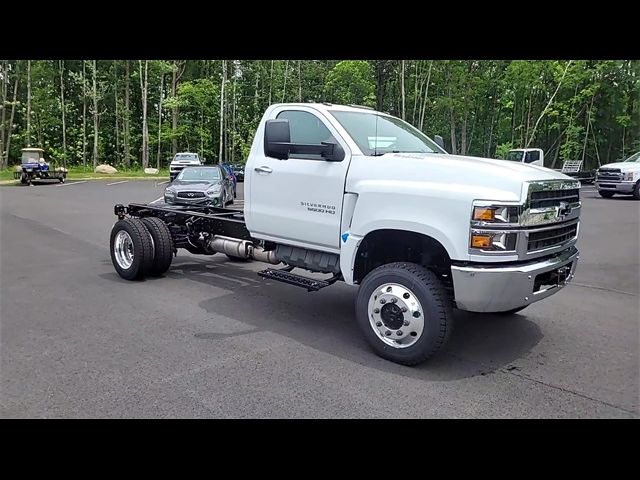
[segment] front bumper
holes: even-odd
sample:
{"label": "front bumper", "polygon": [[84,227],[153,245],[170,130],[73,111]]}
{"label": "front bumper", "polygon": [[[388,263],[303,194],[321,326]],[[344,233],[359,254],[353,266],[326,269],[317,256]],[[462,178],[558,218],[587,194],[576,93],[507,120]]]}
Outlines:
{"label": "front bumper", "polygon": [[579,256],[578,248],[572,247],[560,253],[542,260],[536,260],[512,266],[484,266],[477,264],[451,267],[454,286],[456,307],[460,309],[475,312],[502,312],[525,306],[553,295],[569,282],[573,277]]}
{"label": "front bumper", "polygon": [[179,197],[171,197],[164,194],[164,199],[165,203],[169,204],[184,205],[194,205],[205,206],[209,205],[214,206],[222,206],[222,197],[223,197],[222,193],[218,196],[214,197],[200,197],[192,199],[188,198]]}
{"label": "front bumper", "polygon": [[636,182],[632,181],[613,181],[597,180],[595,183],[596,189],[604,191],[610,191],[622,193],[633,193],[634,188]]}

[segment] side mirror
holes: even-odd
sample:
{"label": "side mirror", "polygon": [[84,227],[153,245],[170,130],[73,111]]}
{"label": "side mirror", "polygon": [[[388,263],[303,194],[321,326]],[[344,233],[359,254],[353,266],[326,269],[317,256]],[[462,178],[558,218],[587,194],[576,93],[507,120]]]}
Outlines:
{"label": "side mirror", "polygon": [[283,160],[288,159],[290,150],[290,128],[288,119],[272,119],[266,121],[264,137],[264,150],[266,156]]}
{"label": "side mirror", "polygon": [[266,121],[264,139],[264,150],[266,156],[283,160],[288,159],[291,153],[292,154],[321,155],[326,161],[339,162],[343,160],[345,156],[345,152],[339,143],[325,142],[318,144],[311,144],[291,143],[290,138],[290,127],[288,119],[274,119]]}
{"label": "side mirror", "polygon": [[439,146],[444,150],[446,150],[445,147],[445,145],[443,137],[439,135],[435,135],[434,139],[435,143]]}

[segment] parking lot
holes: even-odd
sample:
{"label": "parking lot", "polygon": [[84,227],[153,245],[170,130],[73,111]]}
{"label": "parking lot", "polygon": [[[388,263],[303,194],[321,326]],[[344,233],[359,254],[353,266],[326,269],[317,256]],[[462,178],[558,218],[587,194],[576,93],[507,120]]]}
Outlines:
{"label": "parking lot", "polygon": [[[165,186],[154,181],[119,181],[115,180],[0,188],[1,387],[0,408],[1,417],[374,417],[378,418],[489,417],[639,417],[639,287],[640,203],[626,197],[600,198],[591,185],[584,186],[580,240],[581,256],[574,281],[561,292],[509,318],[456,312],[453,339],[442,355],[418,367],[405,367],[378,358],[368,347],[354,320],[355,287],[338,284],[314,293],[257,277],[262,264],[227,262],[225,256],[199,257],[180,251],[167,276],[134,283],[121,279],[112,268],[108,246],[114,203],[147,202],[159,199]],[[241,190],[236,206],[243,207]]]}

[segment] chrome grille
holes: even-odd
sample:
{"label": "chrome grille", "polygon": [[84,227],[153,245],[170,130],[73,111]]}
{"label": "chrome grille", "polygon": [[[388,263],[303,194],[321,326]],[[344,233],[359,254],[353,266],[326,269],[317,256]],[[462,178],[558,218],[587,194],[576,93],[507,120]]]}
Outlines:
{"label": "chrome grille", "polygon": [[576,237],[579,224],[575,223],[567,226],[562,226],[555,228],[538,231],[529,233],[528,240],[527,251],[530,252],[560,245]]}
{"label": "chrome grille", "polygon": [[622,180],[622,174],[620,169],[602,169],[602,168],[597,171],[597,181],[611,181],[618,182]]}
{"label": "chrome grille", "polygon": [[574,189],[552,190],[531,191],[530,207],[533,209],[560,206],[560,202],[573,203],[579,202],[579,188]]}
{"label": "chrome grille", "polygon": [[185,191],[181,192],[178,192],[177,197],[180,198],[189,198],[187,199],[196,198],[204,198],[205,196],[204,192],[202,192],[194,191],[196,192],[190,191],[183,192]]}

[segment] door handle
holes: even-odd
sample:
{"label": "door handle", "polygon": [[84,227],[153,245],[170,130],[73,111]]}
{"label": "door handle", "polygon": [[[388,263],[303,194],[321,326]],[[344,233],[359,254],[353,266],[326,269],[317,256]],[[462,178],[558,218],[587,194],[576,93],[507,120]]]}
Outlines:
{"label": "door handle", "polygon": [[268,173],[266,174],[272,173],[273,170],[269,167],[265,166],[260,166],[262,167],[256,167],[255,166],[254,171],[261,173]]}

